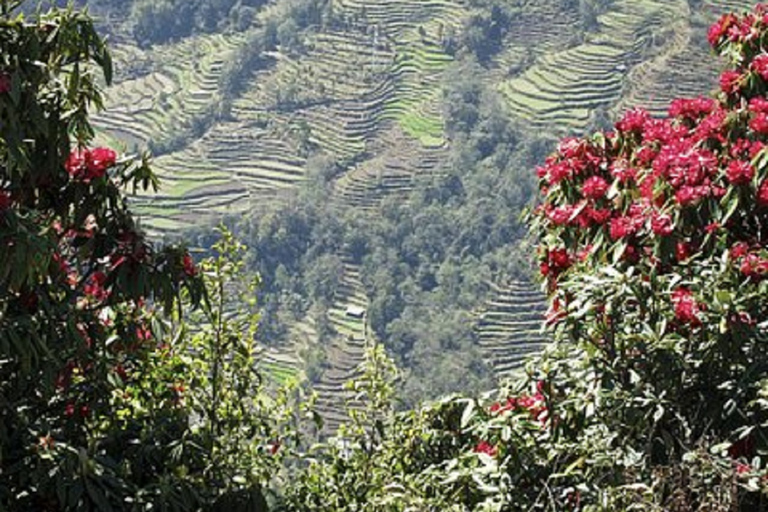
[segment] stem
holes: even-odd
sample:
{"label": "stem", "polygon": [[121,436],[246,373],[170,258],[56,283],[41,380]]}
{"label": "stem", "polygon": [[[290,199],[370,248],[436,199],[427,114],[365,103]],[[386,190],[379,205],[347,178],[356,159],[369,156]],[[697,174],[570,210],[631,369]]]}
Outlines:
{"label": "stem", "polygon": [[215,441],[220,435],[220,428],[218,416],[219,388],[221,357],[221,345],[223,326],[224,300],[224,286],[221,268],[222,263],[219,259],[217,263],[217,272],[216,272],[218,299],[216,307],[215,330],[211,349],[213,357],[212,384],[212,391],[211,406],[209,411],[210,423],[210,432],[209,447],[214,468],[214,473],[217,465],[217,459],[213,453],[214,449]]}

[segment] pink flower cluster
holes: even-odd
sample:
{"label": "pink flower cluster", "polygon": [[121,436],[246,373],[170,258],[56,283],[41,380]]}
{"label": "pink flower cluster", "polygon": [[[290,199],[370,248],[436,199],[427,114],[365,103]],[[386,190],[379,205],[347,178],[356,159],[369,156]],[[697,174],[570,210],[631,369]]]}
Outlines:
{"label": "pink flower cluster", "polygon": [[730,250],[730,258],[738,267],[740,271],[744,276],[753,280],[761,280],[768,277],[768,258],[764,257],[759,244],[749,244],[745,242],[739,242],[732,246]]}
{"label": "pink flower cluster", "polygon": [[495,402],[489,407],[489,412],[494,415],[500,415],[510,411],[526,411],[534,419],[545,425],[549,417],[549,412],[544,394],[544,382],[538,381],[536,391],[533,395],[524,394],[518,397],[508,397],[506,402]]}
{"label": "pink flower cluster", "polygon": [[672,304],[674,305],[674,311],[676,319],[682,323],[695,327],[701,325],[700,313],[703,307],[695,298],[692,292],[686,288],[680,287],[673,291],[671,295]]}
{"label": "pink flower cluster", "polygon": [[481,440],[475,447],[473,451],[476,453],[483,453],[491,457],[495,457],[498,452],[498,448],[485,440]]}
{"label": "pink flower cluster", "polygon": [[752,12],[740,17],[731,13],[721,16],[719,20],[711,26],[708,32],[708,40],[711,46],[717,50],[725,43],[748,43],[755,42],[759,37],[768,27],[768,4],[757,4]]}
{"label": "pink flower cluster", "polygon": [[107,280],[107,276],[103,272],[97,271],[90,276],[83,288],[84,295],[91,297],[97,301],[102,302],[108,298],[110,294],[108,290],[104,286]]}
{"label": "pink flower cluster", "polygon": [[[710,42],[725,55],[734,57],[735,66],[721,74],[721,92],[714,98],[675,99],[671,104],[666,118],[655,118],[643,109],[631,109],[615,124],[615,130],[589,137],[564,139],[537,171],[543,201],[534,212],[543,242],[539,249],[539,266],[551,292],[556,292],[561,277],[574,269],[612,261],[619,265],[632,265],[647,276],[652,270],[656,275],[676,272],[676,264],[694,265],[697,258],[710,256],[715,249],[721,253],[741,241],[750,244],[742,255],[732,254],[735,269],[751,281],[768,279],[768,238],[759,227],[768,213],[768,147],[768,52],[760,44],[768,30],[768,4],[762,4],[744,16],[725,15],[709,31]],[[696,328],[703,322],[706,309],[689,289],[679,288],[669,295],[678,324]],[[553,322],[563,321],[564,308],[553,308],[550,317]],[[556,297],[567,302],[567,296],[555,293]]]}
{"label": "pink flower cluster", "polygon": [[108,169],[115,165],[116,161],[116,153],[112,150],[108,148],[96,148],[91,150],[83,148],[77,148],[71,152],[65,164],[65,168],[70,176],[74,179],[87,183],[94,179],[104,177]]}

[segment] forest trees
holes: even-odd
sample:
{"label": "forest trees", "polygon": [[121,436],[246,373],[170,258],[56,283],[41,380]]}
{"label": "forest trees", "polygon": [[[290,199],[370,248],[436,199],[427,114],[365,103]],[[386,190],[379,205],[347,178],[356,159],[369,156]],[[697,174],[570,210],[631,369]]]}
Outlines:
{"label": "forest trees", "polygon": [[[279,402],[264,403],[260,377],[254,374],[253,323],[224,322],[221,290],[227,280],[235,280],[238,248],[227,236],[217,247],[221,256],[198,267],[183,246],[157,247],[147,240],[128,208],[125,192],[157,186],[157,181],[145,159],[122,156],[108,148],[91,146],[94,134],[88,119],[91,109],[100,107],[99,73],[109,82],[112,74],[110,56],[87,15],[69,8],[27,17],[18,13],[21,1],[0,0],[0,310],[0,510],[192,510],[225,503],[228,509],[264,501],[262,488],[279,465],[281,438],[272,412]],[[203,319],[194,337],[184,325],[188,310],[198,307]]]}

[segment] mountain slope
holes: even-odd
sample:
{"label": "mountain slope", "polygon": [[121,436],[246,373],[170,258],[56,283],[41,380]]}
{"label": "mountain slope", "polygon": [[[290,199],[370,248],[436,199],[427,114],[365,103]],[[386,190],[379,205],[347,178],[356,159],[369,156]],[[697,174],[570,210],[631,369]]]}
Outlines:
{"label": "mountain slope", "polygon": [[[329,212],[353,212],[359,222],[378,218],[393,205],[409,201],[428,184],[465,165],[454,149],[467,142],[450,123],[446,80],[463,64],[478,62],[476,76],[459,77],[497,94],[508,118],[527,136],[577,134],[608,123],[630,107],[642,106],[661,114],[672,97],[705,94],[713,87],[716,71],[706,58],[705,29],[720,12],[748,8],[748,1],[616,0],[605,2],[563,2],[548,0],[501,3],[460,0],[336,0],[322,3],[322,21],[301,26],[284,15],[272,36],[273,19],[292,2],[280,0],[263,7],[244,31],[193,36],[144,50],[126,37],[118,38],[115,52],[119,80],[108,92],[108,109],[95,119],[103,139],[124,144],[129,150],[152,146],[157,154],[155,165],[165,185],[157,195],[134,198],[148,228],[163,234],[205,225],[223,215],[256,216],[293,202],[299,192],[314,183],[312,165],[320,156],[333,164],[326,175]],[[493,271],[474,304],[460,306],[473,314],[478,349],[496,377],[509,375],[544,339],[538,332],[542,311],[536,286],[508,272]],[[360,257],[343,253],[340,246],[328,250],[345,263],[337,292],[317,319],[332,325],[318,387],[325,409],[338,402],[336,392],[361,360],[370,326],[344,316],[347,306],[369,307],[373,276],[361,274]],[[321,336],[313,329],[304,329],[301,343],[319,343]],[[243,59],[257,42],[265,46],[253,62]],[[433,269],[424,269],[424,290],[430,289]],[[291,346],[297,339],[284,334],[280,341]],[[584,14],[583,4],[604,6]],[[471,242],[461,253],[472,253]]]}

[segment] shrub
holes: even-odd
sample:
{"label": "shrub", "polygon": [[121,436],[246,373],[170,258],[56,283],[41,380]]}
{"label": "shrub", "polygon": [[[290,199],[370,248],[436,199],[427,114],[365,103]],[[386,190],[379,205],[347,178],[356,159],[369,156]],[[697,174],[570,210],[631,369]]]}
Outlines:
{"label": "shrub", "polygon": [[[286,408],[286,394],[267,395],[256,369],[253,318],[236,316],[223,297],[224,288],[237,290],[240,247],[225,233],[215,256],[198,266],[183,246],[158,247],[147,240],[128,208],[127,192],[156,186],[157,181],[146,160],[120,156],[108,148],[91,146],[94,133],[88,119],[90,109],[101,105],[97,74],[111,81],[111,58],[87,15],[71,9],[51,11],[28,19],[16,13],[21,1],[0,0],[0,309],[0,510],[167,510],[178,511],[225,508],[231,511],[266,507],[264,489],[276,473],[293,431],[280,427],[293,421]],[[188,312],[197,308],[199,319],[189,328]]]}

